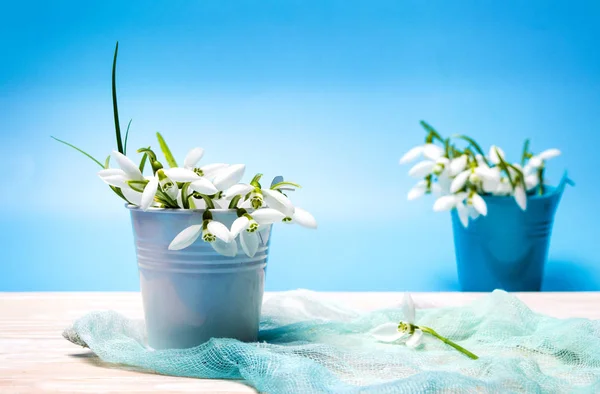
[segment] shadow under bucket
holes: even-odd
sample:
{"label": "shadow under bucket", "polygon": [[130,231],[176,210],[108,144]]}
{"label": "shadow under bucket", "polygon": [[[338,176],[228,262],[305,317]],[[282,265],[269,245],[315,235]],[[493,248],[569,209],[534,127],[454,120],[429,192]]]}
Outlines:
{"label": "shadow under bucket", "polygon": [[[156,349],[181,348],[190,348],[205,342],[213,337],[224,338],[233,338],[248,342],[257,341],[263,294],[271,226],[261,233],[260,244],[256,255],[250,259],[238,246],[238,254],[234,257],[227,257],[219,254],[206,242],[200,238],[189,247],[178,251],[168,250],[168,246],[177,234],[190,225],[202,223],[203,210],[150,209],[145,211],[129,205],[131,215],[149,346]],[[234,210],[211,210],[214,219],[229,227],[237,217]]]}
{"label": "shadow under bucket", "polygon": [[491,291],[495,289],[502,289],[508,291],[539,291],[541,288],[545,264],[547,259],[554,216],[566,184],[572,184],[565,172],[558,187],[547,186],[544,195],[528,195],[526,212],[520,209],[513,198],[508,196],[483,196],[488,208],[488,216],[471,219],[467,228],[463,226],[455,209],[451,212],[459,283],[463,291]]}

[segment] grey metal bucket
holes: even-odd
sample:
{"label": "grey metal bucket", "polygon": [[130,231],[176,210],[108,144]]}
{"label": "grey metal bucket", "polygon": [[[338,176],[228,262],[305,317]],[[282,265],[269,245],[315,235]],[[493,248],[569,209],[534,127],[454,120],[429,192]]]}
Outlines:
{"label": "grey metal bucket", "polygon": [[[168,250],[168,246],[177,234],[190,225],[202,223],[203,210],[150,209],[145,211],[133,206],[127,206],[131,214],[149,346],[156,349],[179,348],[190,348],[205,342],[213,337],[233,338],[248,342],[257,341],[271,228],[262,237],[262,242],[255,256],[251,258],[245,255],[241,249],[235,257],[222,256],[200,238],[186,249],[175,251]],[[237,217],[234,210],[211,210],[214,219],[229,227]]]}

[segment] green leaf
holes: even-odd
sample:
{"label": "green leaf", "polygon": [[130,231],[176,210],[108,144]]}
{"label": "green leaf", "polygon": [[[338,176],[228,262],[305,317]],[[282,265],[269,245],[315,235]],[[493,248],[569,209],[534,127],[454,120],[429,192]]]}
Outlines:
{"label": "green leaf", "polygon": [[527,138],[524,142],[523,148],[521,161],[521,165],[523,166],[525,165],[525,161],[527,158],[529,151],[530,140],[528,139]]}
{"label": "green leaf", "polygon": [[188,190],[191,183],[189,182],[186,183],[184,183],[181,189],[182,203],[184,209],[188,209],[190,208]]}
{"label": "green leaf", "polygon": [[454,135],[453,138],[461,139],[466,141],[472,146],[473,146],[476,151],[482,156],[484,161],[488,167],[490,167],[490,163],[488,161],[485,156],[485,153],[477,142],[471,138],[467,136],[463,135]]}
{"label": "green leaf", "polygon": [[421,119],[420,123],[423,128],[430,134],[432,135],[440,141],[442,141],[443,143],[444,140],[438,132],[430,125],[426,122],[422,120]]}
{"label": "green leaf", "polygon": [[251,185],[260,189],[261,188],[260,181],[261,177],[262,179],[263,174],[262,174],[258,173],[260,174],[256,174],[250,182],[250,186]]}
{"label": "green leaf", "polygon": [[125,137],[124,144],[124,153],[122,154],[126,155],[127,148],[128,138],[130,127],[132,120],[131,118],[130,121],[128,123]]}
{"label": "green leaf", "polygon": [[298,188],[300,188],[302,187],[298,184],[291,182],[286,181],[282,181],[271,186],[271,188],[272,190],[277,189],[283,186],[290,186]]}
{"label": "green leaf", "polygon": [[115,49],[112,70],[112,95],[113,109],[115,128],[117,144],[118,151],[123,154],[124,154],[123,144],[122,141],[120,127],[117,99],[116,88],[116,68],[118,52],[118,41],[117,41]]}
{"label": "green leaf", "polygon": [[148,154],[146,153],[144,153],[140,162],[139,167],[140,172],[142,172],[143,173],[147,159],[148,159]]}
{"label": "green leaf", "polygon": [[164,156],[165,156],[166,160],[170,167],[178,167],[178,166],[166,142],[162,136],[158,131],[156,134],[159,144]]}
{"label": "green leaf", "polygon": [[100,167],[105,168],[105,166],[98,160],[86,152],[79,148],[65,141],[59,139],[53,136],[50,137],[53,138],[53,139],[70,147],[78,151],[86,156],[92,160],[100,166]]}

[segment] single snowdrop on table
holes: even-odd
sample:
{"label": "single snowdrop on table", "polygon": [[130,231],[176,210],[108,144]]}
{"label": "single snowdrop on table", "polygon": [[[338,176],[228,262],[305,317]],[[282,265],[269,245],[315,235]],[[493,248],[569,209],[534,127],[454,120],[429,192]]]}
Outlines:
{"label": "single snowdrop on table", "polygon": [[[198,210],[202,218],[201,223],[192,223],[177,234],[167,248],[174,251],[184,249],[197,242],[208,242],[213,249],[224,256],[233,257],[238,255],[239,248],[250,258],[255,256],[261,245],[266,246],[271,225],[276,223],[297,224],[304,227],[317,229],[317,221],[308,211],[295,206],[287,195],[301,187],[296,183],[285,180],[282,176],[276,176],[268,188],[261,185],[262,174],[256,174],[248,184],[240,183],[244,175],[246,166],[242,164],[215,163],[198,166],[198,162],[204,157],[204,149],[197,147],[190,150],[184,159],[182,168],[178,164],[161,134],[157,133],[159,145],[169,167],[165,168],[150,147],[141,148],[136,152],[142,155],[139,165],[125,155],[127,138],[122,151],[114,151],[103,164],[78,148],[59,140],[83,153],[102,167],[98,174],[102,181],[108,184],[116,194],[129,204],[144,210],[153,209],[165,209]],[[237,217],[230,228],[214,218],[212,213],[214,209],[234,212]],[[109,168],[111,156],[120,168]],[[152,170],[152,175],[143,175],[148,166]]]}
{"label": "single snowdrop on table", "polygon": [[420,326],[415,323],[415,305],[409,293],[405,293],[402,307],[404,319],[398,323],[393,322],[385,323],[374,328],[369,332],[373,338],[380,342],[391,344],[393,343],[402,342],[408,347],[413,349],[419,347],[424,341],[424,334],[428,334],[438,339],[472,359],[479,359],[476,355],[450,340],[442,336],[430,327]]}
{"label": "single snowdrop on table", "polygon": [[[433,206],[433,211],[447,211],[456,209],[459,218],[464,227],[468,227],[470,221],[488,214],[486,199],[489,196],[511,196],[520,209],[526,210],[529,196],[544,194],[546,188],[544,174],[546,161],[560,155],[559,149],[547,149],[536,155],[529,151],[529,140],[525,140],[521,163],[508,162],[504,150],[493,144],[486,153],[477,142],[468,136],[456,135],[450,138],[444,138],[426,122],[420,122],[426,132],[425,143],[409,150],[400,160],[401,164],[409,163],[421,157],[425,159],[412,166],[408,175],[420,179],[417,184],[408,191],[407,200],[415,200],[431,193],[437,196]],[[466,146],[460,147],[459,142]]]}

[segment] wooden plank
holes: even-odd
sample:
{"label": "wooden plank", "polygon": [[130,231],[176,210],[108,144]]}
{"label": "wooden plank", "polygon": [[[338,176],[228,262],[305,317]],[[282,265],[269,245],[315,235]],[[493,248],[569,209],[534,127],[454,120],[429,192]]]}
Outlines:
{"label": "wooden plank", "polygon": [[[256,392],[242,382],[169,377],[118,368],[102,362],[88,350],[79,348],[63,339],[61,335],[63,329],[76,319],[93,310],[114,310],[132,318],[142,318],[141,299],[139,293],[0,293],[0,393],[67,392],[71,393],[172,392],[249,393]],[[600,319],[600,293],[520,293],[516,295],[535,311],[560,318],[577,317]],[[319,293],[318,297],[363,311],[399,305],[402,299],[402,293]],[[412,293],[418,308],[424,308],[462,305],[484,295],[480,293]],[[268,293],[266,299],[278,293]]]}

